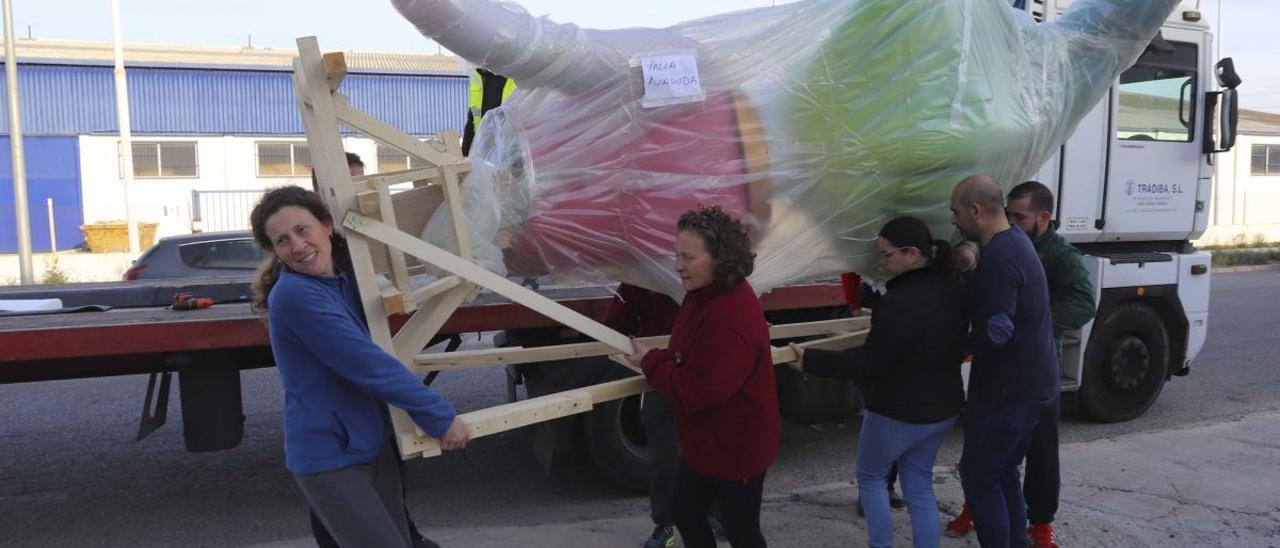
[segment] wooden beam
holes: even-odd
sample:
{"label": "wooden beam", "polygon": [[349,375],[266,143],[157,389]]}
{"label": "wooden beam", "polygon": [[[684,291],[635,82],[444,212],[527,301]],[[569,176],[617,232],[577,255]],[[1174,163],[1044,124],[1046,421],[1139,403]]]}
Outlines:
{"label": "wooden beam", "polygon": [[419,289],[415,290],[413,294],[413,299],[418,303],[423,303],[435,296],[445,292],[464,283],[464,280],[456,276],[447,276]]}
{"label": "wooden beam", "polygon": [[466,221],[465,213],[459,187],[460,183],[460,172],[453,166],[443,166],[444,174],[444,190],[446,201],[450,208],[450,214],[453,227],[458,256],[467,261],[471,261],[473,257]]}
{"label": "wooden beam", "polygon": [[[391,283],[402,295],[412,291],[412,287],[408,272],[404,254],[395,248],[386,248],[389,261]],[[376,192],[378,197],[381,214],[380,218],[385,222],[393,226],[397,226],[395,211],[392,201],[389,187],[384,180],[377,184]],[[402,300],[402,306],[404,314],[417,309],[418,302],[412,299]]]}
{"label": "wooden beam", "polygon": [[[615,354],[618,350],[599,342],[588,342],[533,348],[501,348],[445,353],[425,353],[417,355],[411,368],[417,372],[453,370],[512,365]],[[770,326],[771,339],[791,338],[852,332],[864,329],[868,322],[867,318],[845,318],[840,319],[777,325]],[[669,339],[669,335],[639,338],[641,343],[651,347],[665,348]]]}
{"label": "wooden beam", "polygon": [[343,52],[332,52],[324,54],[322,58],[325,70],[325,75],[327,84],[330,91],[336,91],[340,86],[347,74],[347,66]]}
{"label": "wooden beam", "polygon": [[[421,353],[415,359],[412,369],[417,372],[469,369],[543,362],[576,358],[603,356],[616,353],[615,349],[599,342],[588,342],[533,348],[499,348],[469,351],[459,351],[447,353]],[[638,339],[643,343],[652,347],[665,347],[670,336],[657,336]]]}
{"label": "wooden beam", "polygon": [[[868,331],[858,331],[850,333],[845,333],[826,338],[808,341],[796,345],[803,349],[816,348],[827,350],[838,350],[850,348],[860,345],[864,342]],[[772,347],[772,360],[775,365],[793,362],[797,360],[797,356],[790,346],[784,347]]]}
{"label": "wooden beam", "polygon": [[400,150],[433,166],[443,166],[456,164],[465,161],[461,158],[435,150],[431,146],[403,133],[391,126],[349,106],[343,97],[341,101],[335,102],[335,117],[345,125],[373,139]]}
{"label": "wooden beam", "polygon": [[608,359],[638,374],[644,375],[642,369],[638,366],[631,364],[622,354],[610,354]]}
{"label": "wooden beam", "polygon": [[420,168],[364,175],[352,178],[357,191],[368,191],[373,190],[378,182],[385,182],[390,185],[405,183],[426,179],[442,179],[443,175],[439,167]]}
{"label": "wooden beam", "polygon": [[[297,40],[299,55],[294,61],[293,81],[308,142],[312,165],[321,194],[335,218],[356,207],[354,191],[338,124],[337,112],[339,107],[334,100],[334,93],[329,84],[325,62],[315,37],[304,37]],[[387,315],[383,306],[382,296],[377,284],[368,240],[360,233],[348,233],[347,241],[362,306],[371,338],[378,346],[390,353],[394,352]],[[414,423],[402,409],[391,408],[391,419],[397,432],[413,431]]]}
{"label": "wooden beam", "polygon": [[796,338],[829,334],[851,332],[866,329],[870,323],[870,317],[854,317],[831,320],[770,325],[770,339]]}
{"label": "wooden beam", "polygon": [[581,314],[518,284],[386,224],[352,211],[344,218],[343,225],[349,229],[399,249],[437,267],[475,283],[608,345],[619,352],[626,353],[632,351],[629,338]]}
{"label": "wooden beam", "polygon": [[[642,393],[648,389],[643,377],[630,377],[624,379],[521,401],[467,413],[460,416],[472,429],[472,441],[478,438],[553,419],[589,411],[598,404]],[[411,437],[402,434],[400,440],[403,454],[406,458],[416,456],[432,457],[441,454],[439,441],[418,430]],[[405,451],[406,446],[414,451]]]}
{"label": "wooden beam", "polygon": [[[513,429],[538,422],[589,411],[596,404],[641,393],[648,389],[643,376],[638,376],[558,393],[486,409],[462,415],[463,420],[473,426],[473,438]],[[798,344],[803,348],[816,348],[837,349],[855,346],[865,340],[867,330],[843,334]],[[418,430],[415,435],[402,440],[402,447],[415,448],[413,453],[406,451],[406,457],[420,455],[428,457],[440,455],[439,442]],[[775,366],[796,360],[794,352],[788,347],[773,347],[772,353]],[[527,351],[534,351],[542,349],[523,349]],[[583,398],[584,391],[590,397]]]}
{"label": "wooden beam", "polygon": [[401,292],[393,286],[388,286],[379,288],[380,299],[382,300],[384,310],[387,315],[407,314],[406,300]]}
{"label": "wooden beam", "polygon": [[[471,289],[469,284],[455,284],[433,294],[401,328],[393,338],[396,357],[403,363],[411,363],[415,357],[435,335],[443,325],[470,293]],[[457,277],[451,277],[440,281],[445,281]]]}

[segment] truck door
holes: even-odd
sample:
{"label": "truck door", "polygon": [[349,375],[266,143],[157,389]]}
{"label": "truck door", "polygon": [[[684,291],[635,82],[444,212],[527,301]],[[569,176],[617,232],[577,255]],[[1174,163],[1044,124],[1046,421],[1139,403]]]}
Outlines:
{"label": "truck door", "polygon": [[1198,118],[1203,105],[1199,57],[1205,47],[1206,34],[1177,29],[1167,29],[1147,49],[1133,67],[1123,72],[1111,97],[1114,119],[1114,139],[1110,139],[1110,156],[1104,204],[1101,241],[1156,241],[1185,240],[1193,229],[1197,205],[1202,133]]}

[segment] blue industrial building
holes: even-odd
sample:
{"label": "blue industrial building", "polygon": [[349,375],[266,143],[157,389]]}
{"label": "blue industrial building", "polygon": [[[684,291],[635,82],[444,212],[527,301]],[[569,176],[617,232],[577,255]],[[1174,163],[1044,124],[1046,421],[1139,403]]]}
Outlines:
{"label": "blue industrial building", "polygon": [[[292,51],[248,48],[202,48],[167,46],[126,46],[125,53],[135,172],[142,184],[136,193],[141,196],[189,196],[192,189],[264,188],[309,175],[309,167],[288,165],[308,161],[291,76]],[[118,130],[110,44],[22,40],[16,44],[33,250],[46,252],[50,246],[46,201],[52,198],[58,247],[67,249],[82,241],[80,224],[125,216],[122,209],[103,209],[99,202],[120,202],[115,185],[121,178],[116,157]],[[341,90],[354,106],[410,134],[427,138],[447,130],[460,131],[465,119],[468,80],[449,56],[347,52],[348,74]],[[7,110],[0,111],[0,249],[0,254],[17,251]],[[152,204],[151,216],[178,215],[177,198],[165,198],[174,203]],[[378,148],[374,154],[383,161],[395,153]]]}

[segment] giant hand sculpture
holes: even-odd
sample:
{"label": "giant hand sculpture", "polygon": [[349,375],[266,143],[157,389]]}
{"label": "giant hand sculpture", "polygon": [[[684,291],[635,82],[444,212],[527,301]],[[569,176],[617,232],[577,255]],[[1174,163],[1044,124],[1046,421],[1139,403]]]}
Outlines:
{"label": "giant hand sculpture", "polygon": [[[392,0],[398,9],[423,33],[469,61],[519,81],[521,88],[502,108],[485,116],[472,151],[473,170],[464,188],[473,241],[489,246],[476,252],[489,268],[513,274],[553,273],[563,279],[623,281],[676,295],[681,291],[671,268],[676,218],[692,206],[718,204],[743,217],[755,230],[757,261],[752,283],[760,292],[780,284],[851,271],[878,278],[874,241],[877,228],[893,216],[910,213],[926,220],[938,235],[950,235],[948,199],[953,185],[968,174],[985,173],[1008,185],[1029,177],[1066,138],[1124,68],[1133,63],[1179,0],[1076,0],[1065,15],[1050,23],[1037,23],[1002,0],[813,0],[716,16],[663,29],[589,30],[532,17],[514,4],[484,0]],[[686,102],[655,101],[641,65],[666,53],[696,59],[700,95]],[[448,218],[431,221],[423,237],[447,244]]]}

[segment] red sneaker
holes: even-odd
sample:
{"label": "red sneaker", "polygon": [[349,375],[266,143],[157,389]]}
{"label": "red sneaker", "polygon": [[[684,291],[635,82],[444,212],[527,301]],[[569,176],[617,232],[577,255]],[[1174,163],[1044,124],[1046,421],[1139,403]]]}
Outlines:
{"label": "red sneaker", "polygon": [[953,538],[959,538],[965,536],[974,530],[974,525],[969,507],[966,502],[960,514],[954,519],[948,522],[945,528],[944,534],[948,537]]}
{"label": "red sneaker", "polygon": [[1032,548],[1059,548],[1054,533],[1053,526],[1047,522],[1042,524],[1032,524],[1028,529],[1028,535]]}

